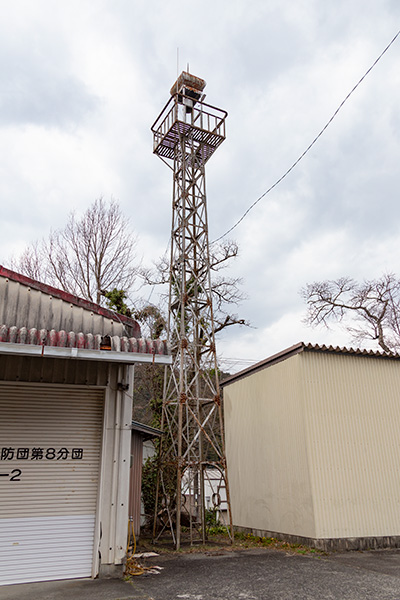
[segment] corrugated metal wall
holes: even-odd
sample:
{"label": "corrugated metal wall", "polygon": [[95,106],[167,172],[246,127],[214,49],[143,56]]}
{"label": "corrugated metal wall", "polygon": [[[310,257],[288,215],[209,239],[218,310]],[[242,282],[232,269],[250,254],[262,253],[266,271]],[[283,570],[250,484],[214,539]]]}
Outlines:
{"label": "corrugated metal wall", "polygon": [[400,535],[400,362],[391,360],[314,352],[304,352],[300,356],[304,380],[305,400],[305,420],[317,537],[326,538],[384,536]]}
{"label": "corrugated metal wall", "polygon": [[[100,501],[101,527],[102,535],[100,541],[101,564],[121,564],[126,552],[126,545],[128,530],[129,506],[129,488],[131,437],[132,407],[133,367],[111,365],[109,372],[110,380],[106,392],[104,428],[103,435],[103,453]],[[124,383],[129,384],[129,390],[125,391],[119,388],[118,383]]]}
{"label": "corrugated metal wall", "polygon": [[132,430],[131,453],[130,484],[129,505],[129,515],[133,520],[135,535],[139,536],[140,532],[141,518],[141,493],[142,473],[143,451],[143,436]]}
{"label": "corrugated metal wall", "polygon": [[289,533],[307,537],[315,537],[315,528],[308,465],[307,447],[304,426],[303,401],[300,381],[299,358],[297,354],[292,358],[224,387],[224,403],[227,457],[233,519],[234,525],[261,530]]}
{"label": "corrugated metal wall", "polygon": [[67,384],[104,386],[108,384],[109,372],[108,366],[104,361],[100,365],[94,361],[86,361],[70,359],[62,359],[42,357],[31,357],[15,355],[0,355],[0,381],[32,382],[41,383],[41,382]]}
{"label": "corrugated metal wall", "polygon": [[243,527],[311,538],[370,538],[400,535],[400,361],[328,352],[305,351],[226,386],[224,390],[227,453],[234,525]]}

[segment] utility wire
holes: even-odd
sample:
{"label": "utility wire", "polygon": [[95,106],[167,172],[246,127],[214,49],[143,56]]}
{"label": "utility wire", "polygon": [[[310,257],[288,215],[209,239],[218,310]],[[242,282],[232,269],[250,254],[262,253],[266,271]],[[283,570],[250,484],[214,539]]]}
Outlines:
{"label": "utility wire", "polygon": [[394,37],[364,74],[340,104],[326,124],[305,150],[283,175],[260,196],[255,200],[236,223],[222,235],[215,239],[212,243],[217,242],[234,230],[244,219],[251,210],[268,194],[283,181],[298,164],[310,150],[327,129],[346,102],[376,65],[400,35],[400,29]]}

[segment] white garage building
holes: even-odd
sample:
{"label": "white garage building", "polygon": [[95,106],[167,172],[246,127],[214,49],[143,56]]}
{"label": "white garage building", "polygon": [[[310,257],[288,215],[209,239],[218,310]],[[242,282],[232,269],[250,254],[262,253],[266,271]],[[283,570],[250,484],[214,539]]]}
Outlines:
{"label": "white garage building", "polygon": [[95,576],[108,573],[122,564],[125,555],[128,526],[129,482],[131,443],[133,368],[135,363],[146,362],[165,364],[170,362],[165,342],[140,339],[140,327],[133,319],[117,316],[113,312],[0,267],[0,584],[7,584]]}

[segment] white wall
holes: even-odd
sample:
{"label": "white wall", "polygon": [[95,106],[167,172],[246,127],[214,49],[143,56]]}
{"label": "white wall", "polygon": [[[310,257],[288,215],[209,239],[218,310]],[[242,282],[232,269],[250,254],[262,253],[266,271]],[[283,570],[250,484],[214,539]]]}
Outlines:
{"label": "white wall", "polygon": [[400,536],[400,362],[396,360],[309,352],[301,354],[302,370],[307,389],[304,414],[308,441],[310,471],[317,538]]}
{"label": "white wall", "polygon": [[400,361],[396,360],[331,352],[305,351],[224,387],[224,397],[227,456],[234,526],[314,538],[347,538],[400,536]]}
{"label": "white wall", "polygon": [[118,382],[125,383],[131,382],[128,389],[132,390],[132,376],[133,367],[122,366],[116,367],[112,365],[109,372],[109,385],[106,392],[103,441],[101,485],[99,501],[99,508],[100,522],[102,535],[99,544],[102,565],[120,564],[125,556],[128,531],[129,505],[129,481],[131,438],[132,398],[129,392],[118,391]]}
{"label": "white wall", "polygon": [[309,537],[315,537],[315,525],[313,511],[303,411],[303,399],[298,354],[270,368],[265,369],[224,387],[224,402],[227,460],[233,519],[234,525],[238,526]]}

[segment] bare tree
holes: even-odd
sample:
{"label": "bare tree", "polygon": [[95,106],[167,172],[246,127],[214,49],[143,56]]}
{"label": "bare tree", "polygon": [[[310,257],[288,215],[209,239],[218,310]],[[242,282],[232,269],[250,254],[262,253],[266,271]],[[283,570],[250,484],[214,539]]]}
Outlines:
{"label": "bare tree", "polygon": [[10,262],[10,267],[18,272],[38,281],[44,281],[45,277],[44,258],[42,244],[36,241],[27,247],[17,259],[12,258]]}
{"label": "bare tree", "polygon": [[354,340],[359,343],[368,340],[375,340],[385,352],[395,352],[400,350],[400,280],[396,278],[394,274],[386,274],[378,279],[366,281],[359,283],[350,278],[344,277],[334,281],[330,280],[309,284],[301,290],[301,294],[308,306],[308,311],[305,322],[312,326],[323,325],[328,327],[330,322],[336,321],[341,322],[346,316],[354,316],[354,325],[345,325]]}
{"label": "bare tree", "polygon": [[[229,261],[237,257],[239,250],[238,245],[235,241],[229,240],[223,240],[222,242],[213,244],[210,248],[210,257],[211,285],[213,297],[214,317],[215,334],[229,326],[236,325],[242,325],[249,326],[249,322],[241,318],[236,314],[231,311],[232,306],[237,306],[245,299],[246,295],[240,288],[242,284],[242,279],[237,277],[228,277],[225,275],[221,275],[221,271],[230,265]],[[167,284],[169,280],[170,263],[165,255],[155,265],[155,269],[142,269],[140,273],[146,284],[153,285],[158,285]],[[198,277],[207,275],[206,270],[203,274],[199,272]],[[160,306],[164,303],[161,298]]]}
{"label": "bare tree", "polygon": [[137,274],[136,255],[136,239],[129,229],[129,222],[122,214],[118,203],[112,200],[108,203],[101,198],[94,201],[80,219],[72,212],[65,227],[51,232],[48,239],[41,242],[36,242],[27,248],[18,259],[12,261],[11,267],[28,276],[100,304],[106,302],[101,290],[121,289],[130,290]]}

